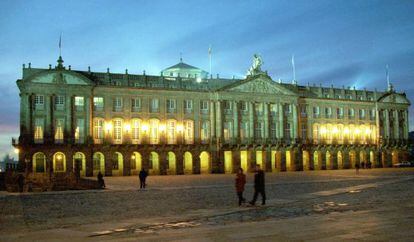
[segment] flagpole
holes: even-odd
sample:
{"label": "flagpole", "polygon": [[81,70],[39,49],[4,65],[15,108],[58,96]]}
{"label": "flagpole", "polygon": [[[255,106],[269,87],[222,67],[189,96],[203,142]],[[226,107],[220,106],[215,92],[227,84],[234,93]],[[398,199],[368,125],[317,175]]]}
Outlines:
{"label": "flagpole", "polygon": [[212,58],[211,53],[212,51],[211,46],[210,44],[208,52],[209,56],[209,72],[211,76],[212,74]]}
{"label": "flagpole", "polygon": [[61,43],[62,33],[60,34],[59,43],[59,56],[61,56]]}
{"label": "flagpole", "polygon": [[292,64],[293,76],[293,81],[292,81],[295,85],[296,83],[296,72],[295,68],[294,55],[292,55],[292,59],[291,60]]}

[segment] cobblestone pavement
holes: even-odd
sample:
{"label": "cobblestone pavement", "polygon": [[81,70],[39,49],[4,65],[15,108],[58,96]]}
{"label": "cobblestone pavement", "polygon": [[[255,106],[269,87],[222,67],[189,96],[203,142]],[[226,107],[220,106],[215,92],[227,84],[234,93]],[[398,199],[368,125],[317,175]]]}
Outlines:
{"label": "cobblestone pavement", "polygon": [[[266,187],[268,202],[266,206],[237,208],[233,185],[234,175],[155,176],[149,178],[149,188],[143,192],[137,189],[137,177],[106,177],[108,189],[96,191],[81,191],[51,192],[35,194],[0,194],[0,241],[17,240],[95,240],[134,241],[138,239],[155,241],[164,240],[181,241],[185,239],[210,241],[253,240],[346,240],[350,239],[369,240],[409,240],[414,237],[414,169],[383,169],[361,170],[359,176],[352,170],[293,172],[266,174]],[[246,198],[252,197],[252,175],[248,175]]]}

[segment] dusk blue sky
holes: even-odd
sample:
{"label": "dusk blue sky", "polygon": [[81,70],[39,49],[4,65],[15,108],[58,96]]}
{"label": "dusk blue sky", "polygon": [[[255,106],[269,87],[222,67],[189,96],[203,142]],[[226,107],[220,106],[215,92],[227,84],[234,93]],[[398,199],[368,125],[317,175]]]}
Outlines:
{"label": "dusk blue sky", "polygon": [[[89,65],[93,71],[105,71],[108,66],[112,72],[124,72],[126,67],[132,73],[143,73],[158,74],[161,69],[177,63],[181,52],[186,63],[208,70],[208,45],[212,45],[213,63],[212,72],[224,77],[243,77],[251,63],[252,54],[257,53],[262,55],[265,69],[274,80],[281,79],[288,82],[292,79],[291,54],[295,55],[297,77],[299,84],[315,83],[330,86],[354,86],[361,88],[384,90],[386,86],[385,65],[389,63],[391,80],[397,90],[406,92],[410,100],[414,100],[414,1],[332,1],[153,1],[0,1],[0,104],[0,158],[6,153],[12,153],[11,137],[19,137],[19,94],[15,81],[21,77],[21,65],[31,61],[33,67],[47,68],[49,63],[55,65],[59,53],[58,46],[59,36],[62,31],[62,55],[66,65],[72,65],[73,69],[86,70]],[[410,131],[414,126],[414,109],[410,108]]]}

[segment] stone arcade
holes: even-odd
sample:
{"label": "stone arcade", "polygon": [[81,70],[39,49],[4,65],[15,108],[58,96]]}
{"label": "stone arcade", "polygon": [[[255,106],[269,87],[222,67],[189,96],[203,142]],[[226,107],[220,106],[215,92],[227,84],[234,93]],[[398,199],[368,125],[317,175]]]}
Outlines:
{"label": "stone arcade", "polygon": [[20,137],[13,140],[13,145],[20,150],[19,159],[21,167],[31,174],[37,175],[70,174],[77,165],[82,176],[94,176],[100,171],[108,176],[137,174],[143,166],[153,174],[162,174],[234,173],[240,166],[250,172],[258,163],[268,172],[353,168],[359,163],[372,167],[387,167],[407,157],[408,121],[408,108],[410,103],[405,94],[396,92],[391,85],[384,91],[373,91],[317,86],[304,86],[273,81],[261,68],[262,62],[260,56],[255,55],[253,65],[244,79],[226,79],[213,76],[202,70],[182,62],[162,71],[159,76],[129,74],[127,69],[124,73],[98,72],[73,70],[63,65],[63,59],[59,57],[57,66],[43,69],[23,66],[23,78],[16,81],[20,91]]}

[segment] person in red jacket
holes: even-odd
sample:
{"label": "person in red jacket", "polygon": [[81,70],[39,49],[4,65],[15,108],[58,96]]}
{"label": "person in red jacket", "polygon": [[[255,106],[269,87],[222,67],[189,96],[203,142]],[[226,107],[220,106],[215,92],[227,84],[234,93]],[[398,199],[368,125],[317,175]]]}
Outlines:
{"label": "person in red jacket", "polygon": [[236,190],[239,201],[239,206],[246,201],[244,197],[243,196],[244,189],[246,181],[246,176],[243,172],[243,169],[241,168],[240,167],[236,176],[235,183]]}

